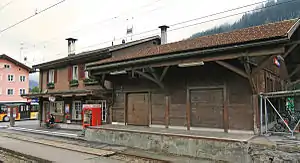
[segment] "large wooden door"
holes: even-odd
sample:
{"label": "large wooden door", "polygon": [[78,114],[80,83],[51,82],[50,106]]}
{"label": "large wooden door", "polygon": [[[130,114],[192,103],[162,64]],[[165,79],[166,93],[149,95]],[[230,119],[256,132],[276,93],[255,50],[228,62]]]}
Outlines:
{"label": "large wooden door", "polygon": [[190,91],[191,109],[191,127],[197,127],[218,128],[224,128],[223,123],[223,104],[224,102],[223,89],[219,88],[207,89],[209,88],[205,89],[195,89]]}
{"label": "large wooden door", "polygon": [[148,93],[131,93],[133,94],[128,94],[127,99],[127,124],[132,125],[139,125],[148,126],[149,122],[148,118],[148,114],[149,100]]}

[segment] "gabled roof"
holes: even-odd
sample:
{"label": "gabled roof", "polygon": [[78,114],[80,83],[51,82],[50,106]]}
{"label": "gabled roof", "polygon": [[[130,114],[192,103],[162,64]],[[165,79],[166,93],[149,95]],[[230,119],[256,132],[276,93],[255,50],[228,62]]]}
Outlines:
{"label": "gabled roof", "polygon": [[4,59],[9,61],[25,69],[29,71],[33,70],[32,69],[24,64],[12,58],[5,54],[1,54],[0,57],[0,59]]}
{"label": "gabled roof", "polygon": [[153,36],[151,37],[150,37],[134,41],[122,44],[111,46],[95,50],[89,51],[84,52],[70,56],[55,60],[49,62],[41,63],[43,64],[34,65],[33,68],[45,68],[52,67],[59,64],[62,65],[68,65],[70,61],[71,62],[74,63],[78,61],[79,62],[83,62],[84,60],[84,63],[89,62],[91,62],[103,59],[109,57],[110,53],[111,52],[119,50],[147,42],[153,40],[160,40],[160,36]]}
{"label": "gabled roof", "polygon": [[286,37],[290,37],[292,32],[299,26],[299,19],[288,20],[279,22],[271,23],[247,28],[236,30],[229,32],[211,35],[205,36],[200,37],[177,42],[156,46],[145,49],[141,49],[140,51],[126,55],[122,55],[117,57],[109,58],[87,65],[90,67],[99,65],[110,64],[132,60],[137,60],[141,58],[145,58],[167,54],[178,53],[188,51],[198,50],[205,49],[209,49],[219,47],[231,46],[238,45],[251,42],[255,42],[280,38]]}

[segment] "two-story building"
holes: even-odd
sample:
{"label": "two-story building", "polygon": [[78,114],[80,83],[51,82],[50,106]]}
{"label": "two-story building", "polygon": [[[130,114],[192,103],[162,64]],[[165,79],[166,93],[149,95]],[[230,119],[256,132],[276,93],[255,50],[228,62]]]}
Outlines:
{"label": "two-story building", "polygon": [[82,104],[100,104],[102,108],[102,120],[104,124],[109,120],[107,113],[108,107],[112,101],[112,92],[113,86],[102,77],[98,79],[92,78],[85,70],[85,65],[88,63],[98,61],[106,58],[115,57],[138,51],[155,45],[160,44],[160,36],[155,36],[127,43],[123,42],[121,44],[91,51],[84,52],[77,54],[75,52],[75,45],[76,39],[68,38],[68,56],[64,58],[36,65],[32,67],[40,72],[40,80],[39,84],[41,89],[39,94],[30,94],[24,96],[31,97],[39,97],[41,109],[42,120],[46,120],[49,114],[54,114],[58,122],[69,122],[77,124],[82,124]]}
{"label": "two-story building", "polygon": [[[19,103],[26,103],[27,99],[20,96],[29,92],[29,73],[31,69],[31,68],[22,63],[21,63],[5,54],[1,54],[3,55],[0,55],[0,106],[1,110],[0,111],[3,112],[5,108],[4,104]],[[0,119],[1,120],[8,121],[7,117],[1,117],[7,119]]]}

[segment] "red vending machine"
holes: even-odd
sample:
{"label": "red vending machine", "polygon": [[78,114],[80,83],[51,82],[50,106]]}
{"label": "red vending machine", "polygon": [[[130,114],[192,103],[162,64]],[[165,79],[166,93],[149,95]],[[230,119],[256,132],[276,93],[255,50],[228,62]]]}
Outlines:
{"label": "red vending machine", "polygon": [[99,104],[83,104],[83,109],[82,113],[83,121],[83,128],[85,128],[89,126],[98,126],[102,124],[102,112],[101,105]]}

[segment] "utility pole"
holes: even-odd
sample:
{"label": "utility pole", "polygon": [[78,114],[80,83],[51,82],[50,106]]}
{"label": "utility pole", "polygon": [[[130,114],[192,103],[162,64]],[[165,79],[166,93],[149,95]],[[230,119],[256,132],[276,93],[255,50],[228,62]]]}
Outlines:
{"label": "utility pole", "polygon": [[10,111],[10,127],[14,127],[15,123],[15,119],[13,115],[14,115],[14,110],[13,106],[11,106],[9,107]]}

